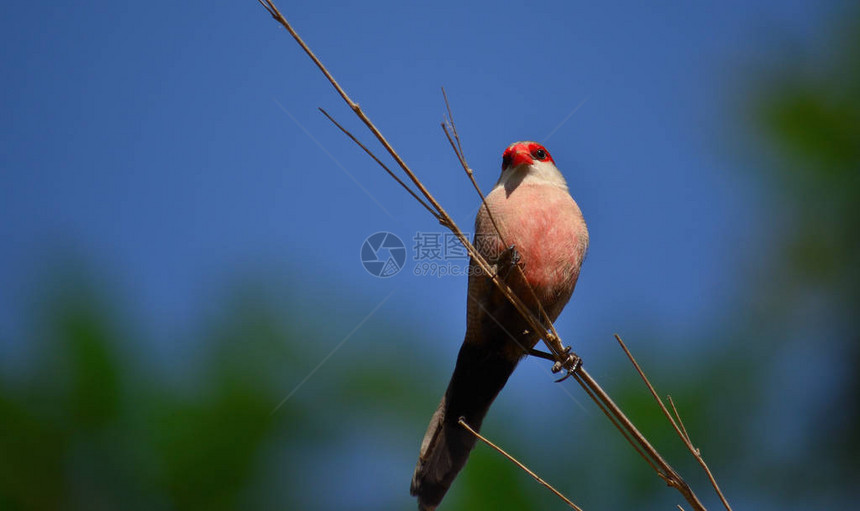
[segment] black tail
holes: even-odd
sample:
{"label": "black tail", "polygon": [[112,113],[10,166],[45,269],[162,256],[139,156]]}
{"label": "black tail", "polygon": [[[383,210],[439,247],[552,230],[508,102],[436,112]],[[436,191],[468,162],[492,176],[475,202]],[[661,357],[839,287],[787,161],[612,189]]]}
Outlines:
{"label": "black tail", "polygon": [[464,343],[460,350],[454,372],[447,390],[431,420],[422,443],[410,490],[412,495],[417,496],[420,510],[432,511],[441,501],[458,473],[466,463],[468,456],[476,441],[474,436],[457,423],[461,416],[473,429],[478,430],[491,404],[515,368],[518,360],[510,360],[494,349],[483,346],[474,346],[470,343]]}

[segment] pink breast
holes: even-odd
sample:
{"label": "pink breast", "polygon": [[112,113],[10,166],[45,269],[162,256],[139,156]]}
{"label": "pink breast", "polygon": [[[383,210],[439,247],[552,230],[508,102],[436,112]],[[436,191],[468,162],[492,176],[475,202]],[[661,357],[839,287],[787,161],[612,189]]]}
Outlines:
{"label": "pink breast", "polygon": [[496,189],[488,198],[491,209],[499,220],[505,243],[515,244],[523,262],[526,279],[543,301],[573,288],[587,244],[587,232],[579,208],[565,190],[547,185],[520,185],[507,196],[503,189]]}

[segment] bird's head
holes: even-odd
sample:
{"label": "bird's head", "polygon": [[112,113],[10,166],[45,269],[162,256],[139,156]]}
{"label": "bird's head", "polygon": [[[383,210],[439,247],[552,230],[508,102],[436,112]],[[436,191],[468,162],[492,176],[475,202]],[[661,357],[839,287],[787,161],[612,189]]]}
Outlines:
{"label": "bird's head", "polygon": [[502,171],[512,167],[517,167],[525,164],[532,165],[536,162],[546,162],[555,163],[548,151],[540,144],[536,142],[525,141],[523,142],[516,142],[507,147],[503,154],[502,165]]}
{"label": "bird's head", "polygon": [[550,184],[567,188],[566,181],[555,165],[554,161],[548,150],[541,144],[531,141],[520,141],[512,144],[505,149],[502,160],[502,172],[498,183],[508,188],[515,187],[521,183],[540,184]]}

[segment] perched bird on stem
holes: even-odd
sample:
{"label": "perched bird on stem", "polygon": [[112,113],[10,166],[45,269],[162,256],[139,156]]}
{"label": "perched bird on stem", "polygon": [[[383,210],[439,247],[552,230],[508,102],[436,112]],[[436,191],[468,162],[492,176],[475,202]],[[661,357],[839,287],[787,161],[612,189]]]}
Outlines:
{"label": "perched bird on stem", "polygon": [[[580,209],[569,193],[567,183],[546,148],[535,142],[515,142],[504,151],[501,176],[481,207],[475,221],[475,247],[535,315],[544,321],[541,310],[554,322],[572,295],[588,245],[588,232]],[[436,509],[464,464],[477,439],[457,422],[462,417],[473,429],[478,430],[491,404],[521,359],[535,346],[540,337],[475,262],[471,260],[468,287],[466,332],[448,388],[432,418],[422,443],[411,486],[411,493],[418,498],[418,509],[430,511]]]}

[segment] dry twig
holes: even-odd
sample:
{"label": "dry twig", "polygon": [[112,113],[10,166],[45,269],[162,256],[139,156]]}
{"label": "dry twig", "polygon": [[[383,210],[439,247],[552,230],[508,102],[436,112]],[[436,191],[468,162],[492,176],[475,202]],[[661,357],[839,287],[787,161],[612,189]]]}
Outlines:
{"label": "dry twig", "polygon": [[[696,511],[705,511],[704,507],[690,487],[656,450],[582,366],[580,358],[563,346],[552,322],[547,321],[546,327],[501,278],[492,271],[491,266],[466,237],[445,210],[406,164],[379,130],[370,120],[357,103],[352,100],[327,69],[287,21],[271,0],[257,0],[261,5],[285,28],[313,61],[343,99],[395,161],[426,201],[422,200],[405,182],[401,180],[352,135],[339,124],[334,123],[372,157],[436,218],[444,226],[452,231],[478,266],[529,323],[535,332],[541,332],[542,338],[556,361],[553,367],[554,372],[565,370],[568,376],[572,375],[634,448],[669,486],[676,488]],[[477,189],[472,172],[466,163],[459,138],[453,125],[453,120],[448,106],[453,141],[446,127],[445,132],[461,163]],[[705,464],[697,452],[692,448],[700,463]],[[546,314],[539,310],[541,317],[546,318]],[[327,113],[323,112],[330,120],[334,121]],[[689,444],[689,437],[682,436]]]}
{"label": "dry twig", "polygon": [[699,449],[694,446],[674,403],[671,396],[667,396],[675,417],[671,414],[640,366],[626,345],[617,333],[615,338],[648,388],[654,398],[658,404],[664,415],[672,425],[677,434],[705,472],[710,482],[721,501],[723,505],[728,511],[732,511],[731,507],[704,459],[703,458]]}
{"label": "dry twig", "polygon": [[572,508],[578,511],[583,511],[583,510],[528,468],[511,455],[477,432],[466,423],[463,417],[459,417],[458,423],[476,437],[501,454],[520,468],[526,472],[540,484],[544,486],[570,506]]}

